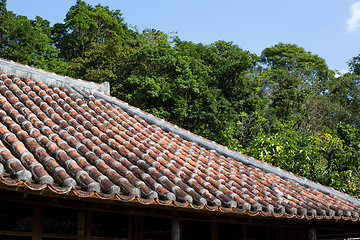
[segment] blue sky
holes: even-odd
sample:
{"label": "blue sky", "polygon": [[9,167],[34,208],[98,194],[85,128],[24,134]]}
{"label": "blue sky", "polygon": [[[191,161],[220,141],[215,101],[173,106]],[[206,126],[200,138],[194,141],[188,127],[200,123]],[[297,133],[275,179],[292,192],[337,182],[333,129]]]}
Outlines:
{"label": "blue sky", "polygon": [[[126,22],[130,25],[137,26],[138,29],[153,28],[167,32],[176,31],[180,39],[199,43],[208,44],[218,40],[232,41],[243,49],[258,54],[265,48],[272,46],[280,42],[296,44],[325,59],[331,69],[343,71],[348,69],[347,63],[351,58],[360,54],[360,1],[350,0],[279,0],[272,1],[266,0],[206,0],[184,0],[180,1],[148,0],[135,0],[131,1],[117,0],[87,0],[86,2],[92,5],[100,4],[109,7],[113,10],[120,9]],[[30,19],[34,19],[37,14],[53,23],[62,22],[70,6],[74,5],[77,0],[7,0],[7,8],[17,14],[26,16]]]}

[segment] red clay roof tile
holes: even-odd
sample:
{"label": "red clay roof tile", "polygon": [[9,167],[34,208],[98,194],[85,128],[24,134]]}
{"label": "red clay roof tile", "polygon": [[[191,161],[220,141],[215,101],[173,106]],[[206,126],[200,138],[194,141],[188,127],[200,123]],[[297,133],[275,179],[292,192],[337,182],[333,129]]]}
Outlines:
{"label": "red clay roof tile", "polygon": [[[22,78],[13,75],[11,70],[1,74],[0,87],[0,163],[5,169],[0,178],[1,183],[10,186],[23,186],[35,191],[47,189],[58,194],[74,194],[81,197],[97,197],[101,199],[117,199],[121,201],[137,201],[142,204],[152,204],[169,205],[183,208],[206,209],[212,211],[232,212],[240,214],[293,218],[346,220],[359,221],[360,201],[347,195],[314,183],[235,152],[163,121],[96,90],[96,94],[92,95],[84,82],[42,72],[41,78],[44,82],[36,80],[38,73],[36,69],[24,67],[18,64],[0,60],[0,69],[3,64],[8,69],[14,68],[16,73],[23,72]],[[29,70],[31,78],[25,77]],[[51,85],[46,85],[47,77]],[[54,81],[55,76],[61,80]]]}

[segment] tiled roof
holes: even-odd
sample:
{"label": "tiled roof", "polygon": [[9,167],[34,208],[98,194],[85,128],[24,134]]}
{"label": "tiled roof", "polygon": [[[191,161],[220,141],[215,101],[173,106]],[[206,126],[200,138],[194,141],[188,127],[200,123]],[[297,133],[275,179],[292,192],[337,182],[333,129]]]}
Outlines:
{"label": "tiled roof", "polygon": [[347,195],[248,157],[186,131],[144,112],[108,95],[104,91],[109,87],[56,75],[4,60],[0,60],[1,77],[0,84],[0,186],[12,189],[28,189],[35,192],[48,191],[63,195],[75,195],[85,198],[92,197],[145,204],[167,205],[179,208],[188,208],[227,212],[245,215],[284,218],[345,220],[359,221],[360,201]]}

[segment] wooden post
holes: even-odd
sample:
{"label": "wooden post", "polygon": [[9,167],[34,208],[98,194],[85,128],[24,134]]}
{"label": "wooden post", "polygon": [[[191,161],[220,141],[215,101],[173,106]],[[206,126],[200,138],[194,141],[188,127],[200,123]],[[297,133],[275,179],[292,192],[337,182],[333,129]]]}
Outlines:
{"label": "wooden post", "polygon": [[92,224],[92,210],[87,210],[86,225],[86,239],[90,239],[91,238]]}
{"label": "wooden post", "polygon": [[77,215],[77,236],[80,237],[84,237],[85,235],[85,225],[86,227],[85,213],[83,212],[78,212]]}
{"label": "wooden post", "polygon": [[246,224],[241,225],[243,226],[243,240],[246,240],[247,238],[246,228]]}
{"label": "wooden post", "polygon": [[143,216],[136,216],[135,214],[134,219],[134,227],[133,225],[134,233],[134,239],[137,240],[143,240],[144,236],[144,226],[143,228],[144,221]]}
{"label": "wooden post", "polygon": [[172,226],[171,230],[172,236],[172,240],[181,240],[181,232],[180,223],[178,219],[172,219]]}
{"label": "wooden post", "polygon": [[218,226],[217,222],[212,222],[211,225],[211,240],[218,240]]}
{"label": "wooden post", "polygon": [[317,240],[316,231],[316,229],[314,228],[310,228],[312,229],[308,229],[308,235],[310,240]]}
{"label": "wooden post", "polygon": [[33,231],[32,240],[41,240],[42,228],[43,209],[43,206],[39,205],[34,205],[33,212]]}
{"label": "wooden post", "polygon": [[129,214],[128,217],[128,238],[129,240],[133,240],[134,238],[134,226],[133,228],[134,222],[133,224],[134,220],[133,215]]}

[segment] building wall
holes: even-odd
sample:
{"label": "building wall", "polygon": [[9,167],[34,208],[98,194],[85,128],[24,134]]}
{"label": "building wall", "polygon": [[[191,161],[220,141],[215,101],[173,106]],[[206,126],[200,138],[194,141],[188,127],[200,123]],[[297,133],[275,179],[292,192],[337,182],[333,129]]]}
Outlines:
{"label": "building wall", "polygon": [[[17,239],[24,240],[45,240],[66,239],[89,240],[149,240],[153,239],[160,240],[174,239],[179,240],[197,240],[201,239],[218,240],[283,240],[287,239],[300,240],[308,240],[308,229],[314,228],[308,221],[284,221],[280,219],[268,220],[264,218],[256,218],[252,217],[242,218],[224,216],[218,213],[204,214],[200,211],[178,212],[171,208],[167,209],[140,206],[124,205],[119,202],[109,204],[110,201],[97,201],[93,202],[46,197],[29,195],[21,193],[5,192],[0,190],[0,239],[9,240]],[[320,236],[317,239],[327,239]],[[344,231],[334,232],[340,234]]]}

